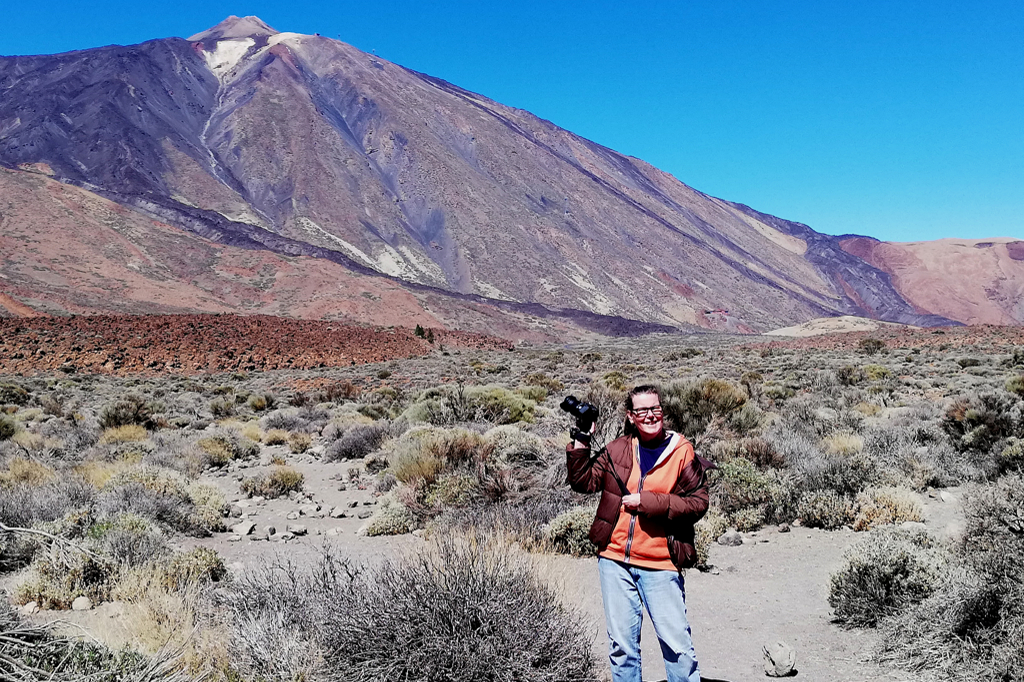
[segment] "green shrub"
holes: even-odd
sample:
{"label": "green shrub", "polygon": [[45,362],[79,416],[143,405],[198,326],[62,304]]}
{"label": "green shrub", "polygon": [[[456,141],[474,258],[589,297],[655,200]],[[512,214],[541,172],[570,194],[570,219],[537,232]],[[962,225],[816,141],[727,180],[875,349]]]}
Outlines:
{"label": "green shrub", "polygon": [[713,482],[712,489],[715,503],[726,513],[731,513],[754,506],[768,505],[776,498],[779,482],[774,472],[761,471],[750,461],[742,457],[737,457],[720,465],[718,469],[712,472]]}
{"label": "green shrub", "polygon": [[695,547],[697,554],[697,562],[696,567],[700,570],[707,570],[710,566],[709,560],[710,550],[717,540],[728,528],[728,519],[715,507],[711,507],[705,515],[695,526]]}
{"label": "green shrub", "polygon": [[547,390],[545,388],[538,386],[524,386],[517,389],[516,393],[525,399],[530,400],[536,403],[542,403],[547,398],[548,394]]}
{"label": "green shrub", "polygon": [[985,393],[958,397],[947,409],[941,423],[943,429],[949,436],[955,448],[963,452],[988,453],[994,444],[1004,438],[1014,435],[1019,435],[1018,417],[1015,413],[1015,398],[1005,394]]}
{"label": "green shrub", "polygon": [[209,406],[210,412],[214,417],[219,419],[232,416],[237,413],[236,407],[236,403],[233,399],[227,398],[219,398],[212,401]]}
{"label": "green shrub", "polygon": [[5,415],[0,415],[0,441],[9,440],[14,436],[17,431],[16,422],[12,419]]}
{"label": "green shrub", "polygon": [[853,386],[862,382],[867,378],[864,370],[858,366],[850,365],[845,365],[836,371],[837,380],[844,386]]}
{"label": "green shrub", "polygon": [[892,377],[892,371],[884,366],[875,364],[868,364],[863,369],[864,376],[871,381],[878,381]]}
{"label": "green shrub", "polygon": [[702,434],[711,422],[716,418],[727,419],[747,402],[747,395],[743,390],[725,381],[711,378],[693,382],[676,382],[662,389],[661,400],[668,426],[692,438]]}
{"label": "green shrub", "polygon": [[1024,440],[1017,438],[1010,438],[1000,454],[998,460],[999,474],[1010,472],[1024,472]]}
{"label": "green shrub", "polygon": [[886,348],[886,344],[883,340],[871,337],[866,337],[868,338],[861,339],[858,345],[862,352],[869,355],[874,355]]}
{"label": "green shrub", "polygon": [[138,395],[128,395],[123,399],[104,407],[100,415],[100,426],[105,429],[133,425],[139,425],[151,430],[154,425],[151,405],[142,397]]}
{"label": "green shrub", "polygon": [[277,466],[269,472],[259,474],[252,477],[244,478],[240,484],[241,491],[249,497],[261,496],[270,499],[278,498],[292,492],[302,491],[304,484],[304,474],[286,466]]}
{"label": "green shrub", "polygon": [[881,642],[881,658],[912,669],[932,671],[940,678],[962,681],[1024,679],[1024,591],[1020,579],[1020,567],[1024,561],[1024,476],[1012,474],[1003,477],[993,484],[973,488],[965,500],[965,528],[955,556],[959,564],[930,597],[884,624]]}
{"label": "green shrub", "polygon": [[1012,377],[1005,382],[1005,390],[1020,397],[1024,397],[1024,375],[1021,375]]}
{"label": "green shrub", "polygon": [[537,386],[545,389],[551,392],[558,392],[564,389],[564,384],[557,379],[553,378],[542,372],[535,372],[527,375],[524,381],[524,383],[530,386]]}
{"label": "green shrub", "polygon": [[574,508],[560,514],[551,521],[544,530],[544,537],[547,544],[555,552],[577,556],[592,556],[595,552],[595,547],[588,538],[589,531],[594,519],[595,510],[592,506]]}
{"label": "green shrub", "polygon": [[544,463],[545,444],[542,439],[535,435],[524,431],[514,425],[503,425],[491,428],[484,435],[485,439],[493,446],[493,454],[502,461],[512,463]]}
{"label": "green shrub", "polygon": [[416,528],[417,522],[415,515],[406,507],[395,499],[386,498],[374,515],[360,531],[363,535],[370,536],[401,535],[410,532]]}
{"label": "green shrub", "polygon": [[851,501],[833,490],[826,489],[806,492],[799,499],[796,509],[796,513],[805,526],[822,528],[828,530],[838,529],[852,521]]}
{"label": "green shrub", "polygon": [[0,406],[5,405],[15,405],[22,406],[27,404],[31,396],[27,390],[17,384],[11,383],[0,383]]}
{"label": "green shrub", "polygon": [[188,551],[175,553],[167,564],[164,574],[164,588],[173,591],[180,591],[190,586],[222,581],[227,577],[228,572],[223,560],[215,550],[203,547],[198,547]]}
{"label": "green shrub", "polygon": [[938,587],[945,574],[946,556],[936,545],[935,541],[924,531],[888,527],[872,531],[869,536],[856,544],[847,551],[844,565],[830,577],[829,592],[829,603],[834,610],[834,618],[838,622],[857,627],[874,627],[884,617],[898,613],[902,609],[927,597]]}

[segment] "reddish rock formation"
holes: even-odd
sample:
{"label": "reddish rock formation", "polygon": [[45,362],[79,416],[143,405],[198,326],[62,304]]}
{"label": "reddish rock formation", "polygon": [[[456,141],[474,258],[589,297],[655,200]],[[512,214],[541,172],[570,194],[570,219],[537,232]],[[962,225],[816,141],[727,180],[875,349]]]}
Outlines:
{"label": "reddish rock formation", "polygon": [[449,348],[469,347],[499,350],[511,348],[509,342],[480,334],[433,330],[434,346],[414,335],[410,329],[355,326],[342,323],[257,316],[215,315],[160,315],[156,316],[88,316],[0,319],[0,373],[23,374],[61,370],[68,373],[139,374],[169,373],[186,375],[237,370],[305,369],[367,363],[426,354],[440,345]]}

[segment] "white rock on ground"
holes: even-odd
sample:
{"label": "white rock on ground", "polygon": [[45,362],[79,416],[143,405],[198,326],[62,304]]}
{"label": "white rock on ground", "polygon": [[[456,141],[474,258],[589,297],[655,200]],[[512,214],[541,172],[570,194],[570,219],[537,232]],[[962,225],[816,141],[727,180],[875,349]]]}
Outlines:
{"label": "white rock on ground", "polygon": [[76,598],[72,603],[72,611],[87,611],[92,609],[93,605],[91,601],[88,597],[83,595]]}
{"label": "white rock on ground", "polygon": [[795,650],[784,642],[779,641],[764,645],[762,650],[764,661],[764,669],[767,676],[774,677],[784,677],[792,675],[795,669],[796,661],[796,657]]}

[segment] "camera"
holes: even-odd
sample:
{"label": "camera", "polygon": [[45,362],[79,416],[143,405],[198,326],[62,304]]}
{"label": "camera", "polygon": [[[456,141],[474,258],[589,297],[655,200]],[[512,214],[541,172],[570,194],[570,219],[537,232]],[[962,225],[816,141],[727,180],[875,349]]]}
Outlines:
{"label": "camera", "polygon": [[590,443],[590,430],[599,417],[599,409],[594,405],[578,400],[575,396],[569,395],[559,405],[560,409],[576,418],[576,427],[570,431],[570,435],[574,440],[586,444]]}

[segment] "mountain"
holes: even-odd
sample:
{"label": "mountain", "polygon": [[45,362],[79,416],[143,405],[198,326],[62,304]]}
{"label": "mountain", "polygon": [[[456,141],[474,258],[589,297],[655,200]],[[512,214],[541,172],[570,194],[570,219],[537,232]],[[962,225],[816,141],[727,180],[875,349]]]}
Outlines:
{"label": "mountain", "polygon": [[[366,290],[386,289],[445,326],[491,330],[500,318],[512,337],[543,332],[544,326],[625,334],[685,327],[757,332],[825,316],[852,315],[925,326],[961,321],[958,310],[914,303],[893,282],[907,277],[844,246],[850,242],[697,191],[650,165],[572,134],[540,118],[324,37],[277,32],[255,17],[231,18],[186,40],[174,38],[53,55],[0,58],[0,160],[7,182],[31,184],[44,195],[69,184],[118,208],[122,220],[148,226],[130,237],[149,262],[136,268],[116,247],[126,235],[103,218],[77,216],[75,207],[54,208],[64,218],[39,221],[40,208],[25,207],[0,219],[0,238],[14,246],[11,235],[19,233],[21,256],[0,263],[0,291],[17,305],[53,312],[78,310],[199,311],[221,306],[232,310],[310,316],[330,314],[370,321],[391,315],[366,304]],[[43,258],[31,249],[32,233],[59,250]],[[282,267],[290,273],[291,288],[283,292]],[[247,294],[221,295],[233,285]],[[89,267],[99,260],[121,269]],[[182,258],[190,248],[206,258]]]}

